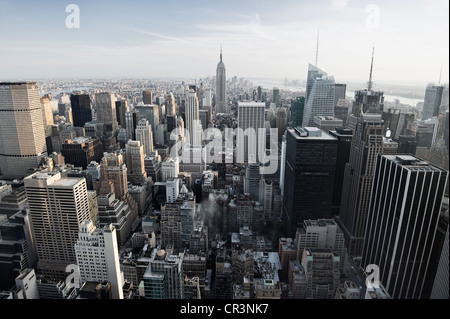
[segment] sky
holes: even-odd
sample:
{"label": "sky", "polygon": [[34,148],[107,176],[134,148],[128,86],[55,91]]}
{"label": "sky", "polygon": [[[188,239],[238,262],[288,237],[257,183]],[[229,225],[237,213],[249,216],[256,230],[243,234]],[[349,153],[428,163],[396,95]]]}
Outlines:
{"label": "sky", "polygon": [[[54,0],[32,1],[0,0],[0,80],[63,78],[202,78],[215,76],[221,45],[228,77],[263,78],[276,78],[292,80],[305,80],[309,63],[315,64],[317,43],[319,48],[317,65],[338,82],[352,81],[364,83],[368,81],[373,46],[375,50],[373,78],[375,83],[422,84],[436,82],[449,83],[449,0],[315,0],[222,0],[177,0],[155,1]],[[75,18],[76,11],[65,9],[74,3],[79,10],[79,19]]]}

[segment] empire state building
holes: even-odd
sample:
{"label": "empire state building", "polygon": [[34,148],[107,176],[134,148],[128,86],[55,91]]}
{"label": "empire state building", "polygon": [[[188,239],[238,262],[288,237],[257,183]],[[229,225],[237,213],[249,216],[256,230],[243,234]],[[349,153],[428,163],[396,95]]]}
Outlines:
{"label": "empire state building", "polygon": [[222,51],[221,49],[220,57],[220,61],[217,66],[216,77],[216,113],[226,113],[228,112],[227,107],[226,84],[226,71],[225,66],[222,60]]}

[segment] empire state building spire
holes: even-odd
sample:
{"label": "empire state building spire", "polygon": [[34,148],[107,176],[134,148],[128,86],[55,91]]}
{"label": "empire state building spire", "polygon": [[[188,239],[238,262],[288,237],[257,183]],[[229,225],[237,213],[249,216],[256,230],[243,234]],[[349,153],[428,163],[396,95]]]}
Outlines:
{"label": "empire state building spire", "polygon": [[222,47],[221,45],[220,54],[220,61],[217,66],[216,75],[216,112],[214,113],[227,113],[227,107],[226,84],[226,69],[224,64],[223,62]]}

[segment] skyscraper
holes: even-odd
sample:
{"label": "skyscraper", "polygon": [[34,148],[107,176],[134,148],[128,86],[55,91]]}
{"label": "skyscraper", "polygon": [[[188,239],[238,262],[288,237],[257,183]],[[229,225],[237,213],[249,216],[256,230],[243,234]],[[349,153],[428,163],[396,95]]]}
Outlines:
{"label": "skyscraper", "polygon": [[119,250],[117,241],[116,230],[111,224],[98,230],[91,221],[84,221],[80,227],[78,239],[75,245],[76,258],[80,273],[80,278],[82,282],[91,281],[99,283],[108,282],[111,284],[112,299],[123,299],[123,278],[121,273],[119,257]]}
{"label": "skyscraper", "polygon": [[259,187],[261,177],[260,172],[260,165],[257,163],[249,163],[247,167],[246,166],[246,171],[244,185],[244,189],[245,193],[249,193],[253,201],[260,201],[259,190],[260,185]]}
{"label": "skyscraper", "polygon": [[352,131],[345,129],[336,129],[338,130],[328,132],[330,135],[338,139],[338,143],[336,163],[336,174],[334,182],[333,192],[332,209],[332,216],[339,215],[340,211],[341,200],[342,194],[342,189],[344,182],[344,177],[345,167],[349,160],[351,148],[351,144],[353,135]]}
{"label": "skyscraper", "polygon": [[40,98],[41,108],[42,106],[43,117],[45,132],[45,136],[51,136],[52,132],[52,127],[54,123],[54,119],[53,115],[52,106],[50,100],[46,97],[42,97],[44,98]]}
{"label": "skyscraper", "polygon": [[282,107],[280,107],[277,112],[276,124],[278,131],[278,140],[281,141],[282,137],[284,134],[286,128],[287,120],[287,115],[286,108]]}
{"label": "skyscraper", "polygon": [[0,264],[0,290],[8,290],[14,286],[14,280],[19,274],[19,273],[27,268],[34,268],[36,265],[36,257],[31,234],[30,232],[29,217],[26,210],[21,210],[0,222],[0,254],[3,256]]}
{"label": "skyscraper", "polygon": [[172,202],[168,202],[161,206],[161,226],[160,230],[161,234],[161,244],[165,247],[169,245],[177,249],[181,248],[181,239],[182,223],[180,211],[181,206],[182,202],[176,200]]}
{"label": "skyscraper", "polygon": [[73,165],[76,167],[81,167],[84,169],[93,161],[99,162],[101,160],[103,153],[103,149],[99,139],[95,138],[85,137],[77,137],[75,138],[66,140],[62,145],[61,149],[61,153],[65,158],[65,162]]}
{"label": "skyscraper", "polygon": [[135,131],[139,121],[140,121],[140,114],[138,111],[134,110],[133,111],[127,112],[126,111],[125,117],[126,123],[127,139],[136,140],[136,131]]}
{"label": "skyscraper", "polygon": [[183,262],[184,253],[180,253],[177,255],[168,250],[160,249],[154,249],[151,255],[151,259],[143,276],[145,299],[184,299],[184,285]]}
{"label": "skyscraper", "polygon": [[257,91],[257,101],[262,101],[262,87],[260,86],[258,86]]}
{"label": "skyscraper", "polygon": [[349,255],[354,256],[360,256],[364,239],[370,197],[371,193],[374,170],[377,154],[382,153],[383,149],[384,126],[380,114],[362,114],[357,120],[354,115],[350,116],[351,120],[356,122],[356,130],[353,135],[349,161],[345,168],[340,213],[337,219],[339,225],[344,232]]}
{"label": "skyscraper", "polygon": [[341,100],[345,100],[346,96],[346,84],[344,84],[336,83],[335,86],[335,100],[334,98],[335,107],[338,106],[339,101]]}
{"label": "skyscraper", "polygon": [[158,105],[138,105],[133,109],[139,113],[139,119],[146,119],[149,123],[151,125],[153,136],[157,135],[156,134],[156,128],[158,124],[159,126],[160,120],[160,110]]}
{"label": "skyscraper", "polygon": [[422,113],[422,120],[426,120],[432,117],[437,117],[440,112],[440,108],[442,100],[444,88],[443,86],[437,86],[431,84],[427,86],[424,99],[424,103]]}
{"label": "skyscraper", "polygon": [[327,73],[310,64],[308,71],[305,105],[303,119],[303,127],[311,127],[314,123],[314,116],[334,116],[335,82],[334,77],[328,76]]}
{"label": "skyscraper", "polygon": [[89,220],[89,206],[86,182],[85,178],[72,178],[62,177],[60,173],[42,173],[38,172],[25,178],[24,182],[30,210],[30,223],[38,257],[38,273],[63,280],[67,277],[66,267],[71,264],[76,264],[76,256],[74,246],[77,240],[79,227],[84,221]]}
{"label": "skyscraper", "polygon": [[226,113],[228,112],[227,105],[227,92],[226,73],[226,69],[224,64],[222,60],[222,50],[221,48],[220,57],[220,61],[217,66],[216,75],[216,113]]}
{"label": "skyscraper", "polygon": [[279,107],[281,107],[281,99],[280,92],[279,88],[273,88],[273,93],[272,102],[276,105],[277,109]]}
{"label": "skyscraper", "polygon": [[40,157],[47,154],[44,125],[38,87],[36,82],[1,82],[0,87],[0,175],[15,177],[21,177],[26,176],[29,168],[37,168],[39,165]]}
{"label": "skyscraper", "polygon": [[[383,92],[364,90],[360,90],[355,92],[355,98],[353,104],[352,114],[358,117],[362,113],[383,114],[384,104],[384,94]],[[348,128],[353,130],[354,128],[349,126]]]}
{"label": "skyscraper", "polygon": [[70,98],[72,110],[73,122],[74,127],[83,127],[88,122],[92,121],[92,115],[91,102],[89,94],[71,94]]}
{"label": "skyscraper", "polygon": [[173,158],[170,157],[163,161],[161,165],[162,177],[162,181],[165,182],[170,178],[177,178],[179,173],[179,157]]}
{"label": "skyscraper", "polygon": [[101,137],[106,136],[104,137],[114,136],[118,128],[118,124],[117,120],[116,109],[115,98],[113,94],[104,92],[105,93],[97,93],[95,97],[96,101],[97,113],[97,119],[98,131]]}
{"label": "skyscraper", "polygon": [[143,103],[147,105],[149,105],[153,104],[153,95],[152,91],[143,91]]}
{"label": "skyscraper", "polygon": [[366,238],[364,244],[361,263],[363,268],[370,264],[376,264],[379,268],[380,284],[393,299],[416,299],[429,298],[435,275],[428,272],[430,265],[430,260],[434,245],[443,195],[449,173],[428,163],[409,155],[384,155],[378,154],[375,169],[371,199],[367,222]]}
{"label": "skyscraper", "polygon": [[433,299],[448,299],[449,297],[449,237],[449,229],[447,226],[447,229],[444,244],[442,248],[439,263],[434,282],[432,292],[430,298]]}
{"label": "skyscraper", "polygon": [[126,122],[125,115],[128,111],[129,113],[129,108],[127,100],[122,99],[115,102],[116,106],[116,118],[119,126],[120,126],[125,129],[126,129]]}
{"label": "skyscraper", "polygon": [[167,97],[165,98],[166,112],[167,116],[176,116],[176,105],[175,98],[172,92],[165,96]]}
{"label": "skyscraper", "polygon": [[414,155],[416,154],[417,144],[416,137],[414,136],[410,136],[400,135],[398,138],[398,151],[397,149],[398,154],[405,154]]}
{"label": "skyscraper", "polygon": [[187,93],[185,114],[186,120],[186,129],[189,133],[190,140],[185,142],[189,144],[196,146],[200,146],[202,137],[202,130],[200,122],[199,111],[199,104],[196,92],[192,89]]}
{"label": "skyscraper", "polygon": [[147,120],[143,119],[138,122],[138,123],[136,127],[135,134],[135,140],[140,141],[142,146],[144,147],[144,154],[145,156],[149,156],[153,151],[154,147],[153,146],[153,136],[152,129]]}
{"label": "skyscraper", "polygon": [[[363,113],[379,114],[382,115],[384,110],[384,92],[374,91],[373,88],[373,83],[372,79],[373,73],[374,49],[373,47],[372,55],[370,73],[369,78],[368,85],[367,89],[361,90],[355,92],[355,98],[353,104],[352,113],[355,117],[359,117]],[[349,122],[348,128],[355,132],[355,128]]]}
{"label": "skyscraper", "polygon": [[142,184],[147,178],[147,174],[145,170],[144,159],[144,149],[139,141],[135,141],[129,140],[126,145],[125,156],[126,156],[127,174],[128,179],[131,183],[136,184]]}
{"label": "skyscraper", "polygon": [[[124,155],[120,154],[110,153],[104,153],[103,157],[100,164],[100,181],[103,182],[107,181],[112,183],[114,192],[116,198],[123,201],[128,193],[127,167],[124,160]],[[108,195],[111,191],[110,187],[104,188],[102,184],[99,193],[101,195]]]}
{"label": "skyscraper", "polygon": [[64,116],[66,120],[66,124],[67,123],[73,124],[73,119],[72,110],[71,106],[66,106],[65,112]]}
{"label": "skyscraper", "polygon": [[137,215],[132,212],[130,206],[122,200],[117,199],[113,192],[106,195],[100,195],[97,197],[98,207],[98,221],[97,226],[100,228],[113,226],[116,231],[117,242],[119,247],[125,244],[125,242],[131,233],[133,224]]}
{"label": "skyscraper", "polygon": [[290,115],[291,121],[291,127],[303,127],[303,119],[305,103],[305,97],[297,97],[296,99],[291,101],[291,117]]}
{"label": "skyscraper", "polygon": [[[236,137],[237,160],[247,161],[253,163],[257,162],[258,160],[259,149],[263,147],[265,150],[265,106],[264,102],[253,102],[238,102],[238,131]],[[264,138],[259,133],[260,129],[264,129]],[[263,144],[259,143],[259,139],[263,139],[264,143]]]}
{"label": "skyscraper", "polygon": [[314,219],[331,218],[331,210],[333,190],[336,166],[337,144],[337,139],[322,131],[314,127],[288,129],[286,137],[286,158],[284,184],[285,184],[283,198],[283,213],[282,217],[284,236],[294,238],[297,227],[300,227],[304,220]]}

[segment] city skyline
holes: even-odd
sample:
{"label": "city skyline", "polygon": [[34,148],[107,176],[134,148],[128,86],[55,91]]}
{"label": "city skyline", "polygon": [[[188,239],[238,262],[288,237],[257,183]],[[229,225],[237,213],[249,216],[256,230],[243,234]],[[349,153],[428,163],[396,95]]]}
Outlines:
{"label": "city skyline", "polygon": [[[298,308],[296,300],[329,299],[448,299],[449,165],[449,100],[448,59],[448,29],[448,3],[441,0],[403,2],[382,0],[283,0],[255,0],[219,2],[169,0],[165,2],[134,0],[130,2],[80,0],[74,3],[49,0],[37,4],[0,0],[0,27],[3,26],[0,83],[0,299],[102,299],[155,300],[166,316],[185,314],[281,314],[268,302],[278,298]],[[175,301],[166,307],[158,302],[164,299]],[[215,306],[194,305],[200,300],[206,304]]]}
{"label": "city skyline", "polygon": [[308,1],[291,1],[280,4],[270,0],[218,3],[200,1],[155,3],[140,1],[127,2],[126,6],[118,1],[89,3],[85,1],[76,1],[80,15],[79,28],[70,28],[65,24],[73,12],[65,9],[68,4],[53,1],[19,4],[3,0],[0,4],[0,26],[14,26],[14,32],[2,35],[2,40],[10,45],[2,49],[0,57],[4,62],[2,80],[41,78],[144,77],[148,78],[213,77],[221,45],[228,75],[241,77],[302,79],[306,77],[307,65],[315,61],[318,31],[320,31],[319,44],[318,67],[325,70],[339,82],[350,81],[365,83],[368,79],[372,47],[375,46],[373,83],[394,82],[409,84],[448,83],[448,8],[448,1],[417,1],[401,3],[340,0]]}

